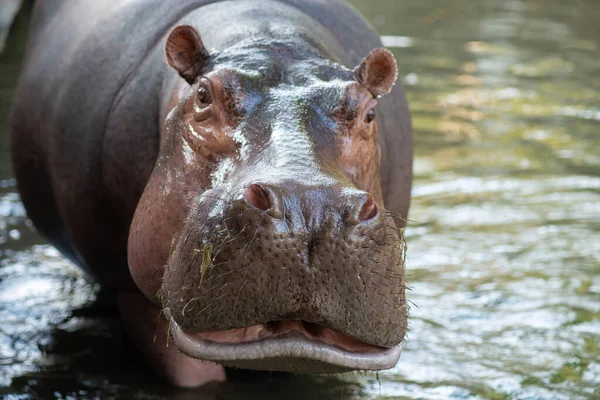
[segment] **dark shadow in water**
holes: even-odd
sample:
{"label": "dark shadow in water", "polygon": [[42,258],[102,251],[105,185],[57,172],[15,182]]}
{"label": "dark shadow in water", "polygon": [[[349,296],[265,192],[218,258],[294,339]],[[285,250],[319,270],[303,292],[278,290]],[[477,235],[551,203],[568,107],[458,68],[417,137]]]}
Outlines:
{"label": "dark shadow in water", "polygon": [[148,366],[122,328],[117,309],[106,296],[99,296],[99,300],[89,307],[73,310],[71,317],[54,329],[47,341],[41,341],[38,345],[43,354],[44,365],[35,365],[36,371],[14,377],[10,386],[0,390],[0,395],[10,395],[16,399],[86,398],[163,399],[281,399],[283,395],[287,400],[304,399],[348,399],[361,393],[360,387],[334,377],[324,376],[296,375],[281,373],[266,373],[227,369],[228,383],[193,390],[177,389],[162,381]]}
{"label": "dark shadow in water", "polygon": [[[0,154],[8,154],[9,142],[9,117],[11,102],[22,60],[27,34],[32,5],[33,1],[24,1],[21,9],[15,19],[4,49],[0,53]],[[0,157],[0,180],[6,179],[12,177],[12,170],[9,157]]]}

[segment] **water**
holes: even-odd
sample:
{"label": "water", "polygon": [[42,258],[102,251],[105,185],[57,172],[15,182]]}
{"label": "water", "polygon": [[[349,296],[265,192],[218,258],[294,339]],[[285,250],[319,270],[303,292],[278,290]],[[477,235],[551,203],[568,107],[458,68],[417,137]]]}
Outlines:
{"label": "water", "polygon": [[416,140],[415,184],[407,240],[411,309],[410,332],[401,361],[394,370],[379,374],[315,377],[235,374],[225,387],[201,392],[176,391],[160,384],[137,357],[119,325],[114,309],[108,306],[90,307],[90,301],[99,296],[98,290],[33,233],[18,199],[9,171],[5,117],[24,35],[25,19],[20,18],[0,65],[0,279],[0,385],[10,385],[0,391],[10,399],[47,398],[190,398],[241,399],[258,398],[373,399],[571,399],[600,398],[600,37],[597,33],[600,5],[594,0],[501,0],[430,0],[352,1],[374,24],[398,58],[413,114]]}

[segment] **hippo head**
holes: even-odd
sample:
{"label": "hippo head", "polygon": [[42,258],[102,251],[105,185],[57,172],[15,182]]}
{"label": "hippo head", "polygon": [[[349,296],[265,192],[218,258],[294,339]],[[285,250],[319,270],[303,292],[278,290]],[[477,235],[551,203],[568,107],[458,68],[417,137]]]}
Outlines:
{"label": "hippo head", "polygon": [[289,38],[261,43],[243,40],[217,52],[207,52],[197,32],[191,26],[179,26],[172,31],[166,42],[167,63],[183,77],[172,91],[171,106],[162,130],[159,157],[135,214],[129,237],[129,263],[134,280],[146,296],[162,306],[178,349],[189,356],[242,368],[302,372],[331,372],[388,369],[397,363],[406,328],[403,240],[392,213],[386,211],[380,180],[380,149],[376,117],[378,98],[388,93],[396,80],[396,62],[388,50],[376,48],[355,69],[344,68],[307,44],[288,43]]}

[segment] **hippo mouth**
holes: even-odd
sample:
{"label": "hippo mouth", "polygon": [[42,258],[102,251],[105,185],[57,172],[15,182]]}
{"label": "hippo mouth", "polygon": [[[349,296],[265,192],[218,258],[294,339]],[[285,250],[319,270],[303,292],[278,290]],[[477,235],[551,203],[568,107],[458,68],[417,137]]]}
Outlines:
{"label": "hippo mouth", "polygon": [[246,327],[220,331],[193,333],[184,331],[171,316],[169,309],[165,308],[164,313],[170,321],[172,335],[179,350],[190,357],[217,362],[226,366],[248,369],[269,371],[325,373],[338,373],[356,370],[384,370],[394,367],[398,361],[402,350],[401,345],[388,348],[364,343],[318,324],[297,320],[273,321]]}

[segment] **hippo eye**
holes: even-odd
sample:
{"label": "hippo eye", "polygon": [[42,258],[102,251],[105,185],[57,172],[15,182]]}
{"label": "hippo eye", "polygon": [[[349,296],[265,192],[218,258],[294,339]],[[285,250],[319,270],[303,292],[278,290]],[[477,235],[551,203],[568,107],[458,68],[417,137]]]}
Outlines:
{"label": "hippo eye", "polygon": [[374,109],[370,109],[367,114],[365,118],[365,121],[368,123],[370,123],[375,120],[376,116],[376,113]]}
{"label": "hippo eye", "polygon": [[205,87],[200,87],[198,90],[197,94],[199,102],[206,105],[210,104],[212,101],[210,93]]}

